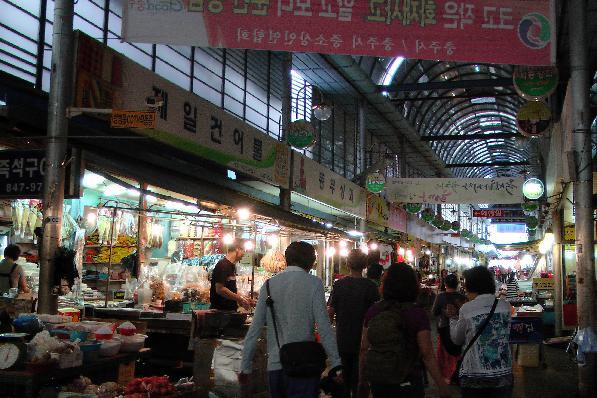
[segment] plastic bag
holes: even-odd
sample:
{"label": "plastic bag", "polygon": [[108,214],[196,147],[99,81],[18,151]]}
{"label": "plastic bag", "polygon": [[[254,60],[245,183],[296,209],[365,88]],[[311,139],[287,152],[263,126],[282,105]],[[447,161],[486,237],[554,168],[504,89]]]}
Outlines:
{"label": "plastic bag", "polygon": [[577,353],[577,361],[579,366],[583,366],[586,362],[586,353],[597,353],[597,336],[591,326],[587,328],[579,329],[577,333],[573,340],[578,346]]}
{"label": "plastic bag", "polygon": [[243,346],[236,342],[228,340],[219,340],[220,344],[215,348],[213,359],[214,381],[214,392],[219,397],[237,397],[241,396],[240,386],[238,382],[238,374],[240,370]]}

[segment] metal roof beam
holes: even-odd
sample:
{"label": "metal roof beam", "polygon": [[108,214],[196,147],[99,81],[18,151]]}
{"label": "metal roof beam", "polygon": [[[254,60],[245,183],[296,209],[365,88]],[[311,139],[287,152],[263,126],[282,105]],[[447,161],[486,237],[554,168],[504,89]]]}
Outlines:
{"label": "metal roof beam", "polygon": [[494,162],[480,162],[462,163],[458,163],[446,164],[446,168],[465,168],[486,167],[499,167],[522,166],[528,166],[531,164],[527,161],[517,161],[513,162],[501,161]]}
{"label": "metal roof beam", "polygon": [[431,142],[436,141],[451,141],[474,140],[479,140],[502,139],[519,138],[524,137],[520,134],[512,133],[495,133],[491,134],[475,134],[453,135],[447,135],[431,136],[427,135],[421,137],[421,141]]}
{"label": "metal roof beam", "polygon": [[378,92],[386,92],[390,93],[411,91],[423,91],[448,90],[474,88],[513,87],[513,82],[512,78],[498,78],[496,79],[469,79],[465,80],[443,81],[436,82],[434,81],[423,83],[409,83],[385,86],[381,85],[378,85]]}

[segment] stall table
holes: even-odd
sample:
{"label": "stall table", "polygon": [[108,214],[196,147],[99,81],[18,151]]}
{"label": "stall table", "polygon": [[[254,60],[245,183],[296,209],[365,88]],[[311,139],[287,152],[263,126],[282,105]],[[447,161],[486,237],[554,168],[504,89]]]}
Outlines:
{"label": "stall table", "polygon": [[118,380],[122,373],[126,373],[127,366],[137,360],[140,355],[147,355],[148,349],[140,353],[122,353],[112,357],[106,358],[101,358],[96,361],[86,363],[79,367],[60,369],[56,368],[44,369],[6,370],[0,372],[0,389],[4,398],[32,398],[37,397],[40,388],[52,382],[64,382],[82,375],[89,377],[96,383],[103,381],[113,381]]}

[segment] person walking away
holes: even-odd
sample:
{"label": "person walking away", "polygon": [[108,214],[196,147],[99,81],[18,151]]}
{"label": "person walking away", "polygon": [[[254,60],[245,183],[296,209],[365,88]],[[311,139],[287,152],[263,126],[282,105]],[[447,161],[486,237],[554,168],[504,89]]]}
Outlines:
{"label": "person walking away", "polygon": [[[268,324],[267,335],[269,398],[318,398],[320,377],[301,378],[288,376],[284,373],[280,359],[280,348],[286,344],[296,342],[315,341],[315,324],[332,369],[328,372],[338,383],[342,383],[342,366],[326,307],[323,284],[319,278],[308,273],[316,262],[316,251],[308,242],[292,242],[285,251],[285,258],[288,265],[286,269],[269,280],[269,295],[266,284],[261,287],[253,321],[245,338],[239,377],[239,383],[246,386],[252,372],[252,361],[256,348],[256,344],[264,325]],[[275,308],[275,324],[267,304],[268,296],[273,300]]]}
{"label": "person walking away", "polygon": [[456,307],[449,305],[447,311],[450,318],[451,338],[454,343],[464,345],[462,362],[458,375],[463,398],[512,398],[513,379],[512,374],[512,361],[509,340],[511,317],[510,306],[505,300],[500,300],[495,297],[496,289],[495,279],[487,268],[479,266],[465,271],[464,275],[466,295],[469,301],[461,306],[458,312]]}
{"label": "person walking away", "polygon": [[448,304],[454,305],[459,307],[466,301],[466,297],[457,291],[459,283],[457,276],[453,274],[450,274],[445,277],[445,283],[446,291],[438,294],[432,308],[432,313],[437,319],[438,342],[437,349],[437,357],[441,373],[446,383],[450,383],[452,375],[454,374],[461,351],[461,346],[453,343],[450,336],[450,326],[449,319],[446,314],[446,309]]}
{"label": "person walking away", "polygon": [[389,267],[382,278],[381,301],[373,305],[365,315],[361,346],[359,396],[368,397],[369,387],[374,398],[421,398],[425,396],[423,379],[424,365],[439,388],[440,397],[450,397],[450,389],[443,379],[432,348],[430,323],[425,310],[415,304],[419,291],[419,282],[415,271],[406,263],[396,263]]}
{"label": "person walking away", "polygon": [[22,266],[17,264],[16,262],[20,256],[21,250],[19,246],[11,244],[4,249],[4,259],[0,263],[0,295],[8,293],[11,288],[18,288],[21,293],[29,293],[30,291],[27,286],[25,274]]}
{"label": "person walking away", "polygon": [[517,298],[518,298],[519,286],[516,277],[516,273],[513,271],[509,274],[507,282],[506,299],[507,301],[511,301]]}
{"label": "person walking away", "polygon": [[347,263],[350,270],[350,275],[335,282],[328,303],[328,312],[332,321],[336,319],[336,335],[339,353],[341,358],[344,371],[344,379],[346,386],[346,397],[357,397],[359,357],[363,322],[366,311],[379,299],[379,290],[376,284],[372,281],[363,277],[363,272],[367,263],[367,256],[360,249],[352,249],[347,258]]}
{"label": "person walking away", "polygon": [[367,279],[371,280],[372,281],[379,287],[381,282],[381,277],[384,271],[383,267],[379,264],[379,263],[375,262],[374,263],[370,263],[367,267],[366,275]]}
{"label": "person walking away", "polygon": [[244,245],[244,241],[236,241],[231,244],[228,247],[226,256],[217,263],[211,275],[210,300],[210,308],[225,311],[237,311],[238,307],[240,306],[246,309],[250,309],[250,301],[237,293],[236,276],[236,268],[235,264],[241,260],[245,253]]}
{"label": "person walking away", "polygon": [[446,292],[445,279],[448,274],[448,272],[446,269],[442,269],[440,273],[439,284],[439,291],[441,292]]}

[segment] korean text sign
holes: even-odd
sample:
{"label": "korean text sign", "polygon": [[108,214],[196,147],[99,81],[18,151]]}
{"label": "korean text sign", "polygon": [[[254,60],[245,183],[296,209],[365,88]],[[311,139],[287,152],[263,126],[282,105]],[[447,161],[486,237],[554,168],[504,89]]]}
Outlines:
{"label": "korean text sign", "polygon": [[135,131],[150,137],[167,145],[255,177],[263,181],[285,188],[289,187],[290,156],[287,146],[246,123],[221,108],[174,84],[109,48],[79,32],[77,38],[77,69],[74,102],[77,107],[108,108],[133,111],[144,110],[147,96],[159,97],[162,103],[156,114],[155,129],[139,129]]}
{"label": "korean text sign", "polygon": [[28,151],[5,150],[0,152],[0,198],[41,198],[43,195],[43,182],[45,171],[45,152],[32,150]]}
{"label": "korean text sign", "polygon": [[226,48],[240,48],[300,52],[331,53],[385,57],[400,56],[408,58],[527,65],[546,65],[555,63],[555,22],[553,0],[462,0],[458,1],[438,0],[128,0],[124,5],[124,17],[122,35],[126,41]]}
{"label": "korean text sign", "polygon": [[330,169],[303,155],[295,152],[293,158],[293,190],[304,195],[329,205],[335,208],[360,217],[365,218],[366,214],[366,204],[365,200],[366,192],[363,188],[330,170]]}
{"label": "korean text sign", "polygon": [[506,178],[400,178],[388,179],[386,183],[386,196],[391,202],[406,203],[421,203],[440,204],[444,203],[461,204],[510,204],[522,202],[522,192],[523,178]]}

